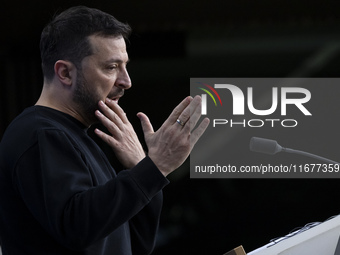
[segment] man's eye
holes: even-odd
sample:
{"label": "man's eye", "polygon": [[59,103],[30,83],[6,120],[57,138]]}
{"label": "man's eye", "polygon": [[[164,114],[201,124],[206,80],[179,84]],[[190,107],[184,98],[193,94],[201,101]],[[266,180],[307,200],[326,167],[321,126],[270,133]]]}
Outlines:
{"label": "man's eye", "polygon": [[111,65],[107,67],[109,68],[108,69],[112,70],[117,68],[119,66],[117,65]]}

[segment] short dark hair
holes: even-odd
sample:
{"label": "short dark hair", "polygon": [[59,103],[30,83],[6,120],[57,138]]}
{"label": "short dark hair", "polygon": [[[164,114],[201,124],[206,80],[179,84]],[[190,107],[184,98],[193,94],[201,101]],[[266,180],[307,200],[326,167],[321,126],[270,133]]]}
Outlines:
{"label": "short dark hair", "polygon": [[42,68],[44,76],[47,80],[51,80],[54,75],[54,66],[55,62],[61,59],[71,61],[79,70],[80,64],[84,57],[92,54],[91,46],[89,42],[88,37],[95,34],[106,37],[108,36],[128,38],[131,32],[130,26],[119,21],[111,15],[100,10],[83,6],[77,6],[68,9],[56,16],[42,31],[40,43],[40,48],[42,63]]}

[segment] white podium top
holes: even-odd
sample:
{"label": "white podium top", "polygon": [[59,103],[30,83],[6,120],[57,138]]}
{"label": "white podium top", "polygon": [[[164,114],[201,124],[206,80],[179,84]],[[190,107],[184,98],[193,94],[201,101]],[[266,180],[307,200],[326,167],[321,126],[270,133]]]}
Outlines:
{"label": "white podium top", "polygon": [[334,255],[339,240],[340,230],[340,215],[319,224],[309,224],[305,227],[301,229],[291,233],[284,237],[275,240],[270,243],[251,252],[246,254],[251,255]]}

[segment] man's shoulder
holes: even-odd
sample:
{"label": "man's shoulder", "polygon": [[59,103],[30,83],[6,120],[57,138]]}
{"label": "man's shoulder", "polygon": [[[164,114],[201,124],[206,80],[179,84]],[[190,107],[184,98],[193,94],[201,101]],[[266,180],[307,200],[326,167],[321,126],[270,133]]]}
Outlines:
{"label": "man's shoulder", "polygon": [[[26,109],[13,120],[6,130],[0,143],[0,164],[3,159],[7,158],[7,162],[9,160],[14,162],[26,152],[34,148],[43,144],[46,149],[46,144],[43,140],[47,138],[56,142],[59,139],[65,139],[65,142],[69,142],[75,147],[79,148],[78,143],[85,139],[89,139],[86,132],[78,122],[70,116],[56,110],[49,108],[37,106],[33,106]],[[63,144],[63,141],[58,141],[59,143]]]}
{"label": "man's shoulder", "polygon": [[75,129],[85,129],[77,120],[70,116],[64,113],[54,109],[42,106],[32,106],[25,109],[21,114],[17,116],[9,126],[8,130],[14,129],[17,130],[21,130],[24,132],[34,131],[48,129],[54,129],[64,131]]}
{"label": "man's shoulder", "polygon": [[79,134],[82,129],[81,125],[75,120],[71,117],[63,113],[53,109],[45,107],[39,106],[34,106],[27,108],[19,115],[13,120],[6,130],[2,139],[0,147],[7,147],[12,144],[18,146],[30,146],[37,141],[37,135],[42,132],[52,132],[50,131],[62,132],[66,134],[71,137],[78,133]]}

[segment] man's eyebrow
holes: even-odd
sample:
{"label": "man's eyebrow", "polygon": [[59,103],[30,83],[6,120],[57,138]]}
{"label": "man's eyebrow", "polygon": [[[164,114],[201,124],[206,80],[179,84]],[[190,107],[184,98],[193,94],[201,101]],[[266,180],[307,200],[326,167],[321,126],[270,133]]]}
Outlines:
{"label": "man's eyebrow", "polygon": [[130,61],[130,60],[129,58],[126,62],[121,59],[116,59],[112,58],[112,59],[107,60],[104,62],[109,64],[110,63],[129,63]]}

